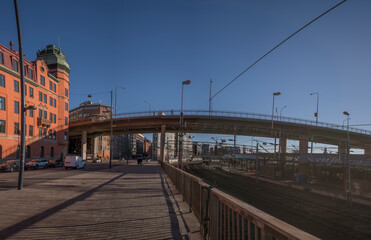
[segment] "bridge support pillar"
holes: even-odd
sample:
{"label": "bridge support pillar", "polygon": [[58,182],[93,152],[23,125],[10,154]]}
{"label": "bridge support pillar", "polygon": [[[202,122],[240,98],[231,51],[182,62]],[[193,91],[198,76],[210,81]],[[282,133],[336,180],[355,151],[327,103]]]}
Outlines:
{"label": "bridge support pillar", "polygon": [[299,140],[299,153],[302,154],[308,154],[308,140],[304,138],[303,138]]}
{"label": "bridge support pillar", "polygon": [[345,155],[347,153],[346,146],[344,143],[343,145],[339,145],[338,148],[338,154],[343,155]]}
{"label": "bridge support pillar", "polygon": [[97,158],[98,150],[98,136],[94,136],[90,139],[92,140],[91,145],[92,149],[91,153],[92,151],[92,158],[95,159]]}
{"label": "bridge support pillar", "polygon": [[162,161],[163,163],[164,159],[164,154],[165,142],[166,126],[167,125],[162,125],[161,128],[161,132],[160,147],[160,161]]}
{"label": "bridge support pillar", "polygon": [[87,132],[85,131],[83,131],[82,134],[81,152],[82,159],[85,160],[86,160],[87,144]]}
{"label": "bridge support pillar", "polygon": [[286,154],[287,142],[287,138],[285,138],[281,137],[279,140],[280,148],[280,154]]}
{"label": "bridge support pillar", "polygon": [[371,157],[371,147],[367,147],[369,148],[365,148],[364,151],[364,155]]}

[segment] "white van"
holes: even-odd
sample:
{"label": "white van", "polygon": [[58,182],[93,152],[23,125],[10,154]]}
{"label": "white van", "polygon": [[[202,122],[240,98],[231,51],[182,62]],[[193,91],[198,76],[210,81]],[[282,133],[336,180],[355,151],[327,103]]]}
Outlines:
{"label": "white van", "polygon": [[65,169],[70,168],[74,168],[76,169],[83,168],[81,169],[85,168],[86,163],[82,159],[80,156],[66,156],[64,163]]}

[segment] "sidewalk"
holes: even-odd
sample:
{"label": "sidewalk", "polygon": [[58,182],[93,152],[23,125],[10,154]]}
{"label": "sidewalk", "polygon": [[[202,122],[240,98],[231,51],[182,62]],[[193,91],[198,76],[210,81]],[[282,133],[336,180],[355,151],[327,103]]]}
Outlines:
{"label": "sidewalk", "polygon": [[75,170],[51,169],[35,172],[35,176],[42,178],[43,174],[50,176],[53,171],[58,171],[58,174],[68,174],[64,177],[39,182],[20,191],[13,189],[0,192],[1,211],[0,218],[0,239],[200,239],[199,224],[192,213],[188,213],[187,207],[176,192],[171,189],[160,166],[155,163],[146,164],[142,166],[132,165],[127,166],[126,164],[115,164],[111,170],[107,170],[107,165],[102,165],[102,168],[89,168],[76,174]]}

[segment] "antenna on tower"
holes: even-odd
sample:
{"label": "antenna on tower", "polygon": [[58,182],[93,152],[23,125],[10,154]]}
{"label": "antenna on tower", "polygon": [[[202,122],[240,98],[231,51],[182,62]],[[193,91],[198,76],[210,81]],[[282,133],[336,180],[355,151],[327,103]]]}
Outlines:
{"label": "antenna on tower", "polygon": [[58,36],[58,47],[60,50],[60,36]]}

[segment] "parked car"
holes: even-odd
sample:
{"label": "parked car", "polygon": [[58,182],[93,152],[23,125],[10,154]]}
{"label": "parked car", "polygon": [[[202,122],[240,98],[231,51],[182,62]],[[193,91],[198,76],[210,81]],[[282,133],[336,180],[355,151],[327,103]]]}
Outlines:
{"label": "parked car", "polygon": [[1,171],[11,172],[16,171],[20,170],[19,169],[19,161],[17,160],[11,160],[9,161],[8,161],[4,163],[0,166]]}
{"label": "parked car", "polygon": [[65,169],[71,168],[78,169],[84,169],[86,164],[82,159],[80,156],[67,156],[64,161],[64,165]]}
{"label": "parked car", "polygon": [[26,166],[28,169],[32,168],[36,170],[36,169],[43,168],[47,168],[48,166],[48,160],[44,159],[38,159],[40,160],[30,162],[26,164]]}
{"label": "parked car", "polygon": [[49,160],[48,167],[56,168],[61,167],[65,166],[64,165],[64,164],[63,160],[59,159],[54,159],[56,160]]}

